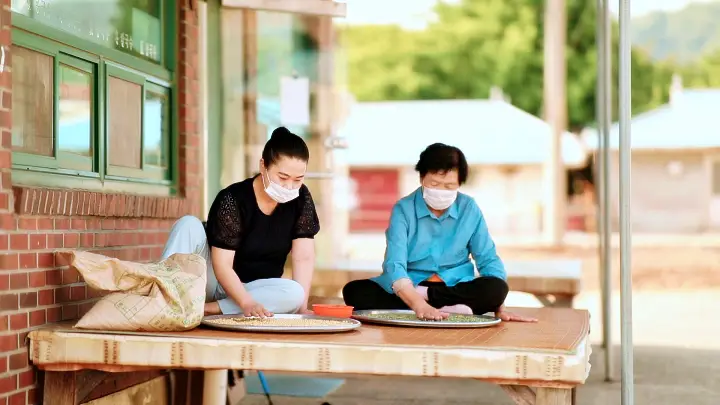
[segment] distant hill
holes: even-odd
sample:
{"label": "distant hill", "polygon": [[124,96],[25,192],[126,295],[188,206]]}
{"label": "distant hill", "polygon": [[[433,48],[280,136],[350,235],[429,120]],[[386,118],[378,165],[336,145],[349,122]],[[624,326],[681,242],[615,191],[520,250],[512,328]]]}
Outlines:
{"label": "distant hill", "polygon": [[708,3],[694,3],[678,11],[672,12],[655,12],[642,17],[634,18],[632,24],[632,38],[633,44],[645,49],[656,60],[672,58],[680,62],[688,62],[694,60],[704,53],[715,50],[720,49],[720,0]]}

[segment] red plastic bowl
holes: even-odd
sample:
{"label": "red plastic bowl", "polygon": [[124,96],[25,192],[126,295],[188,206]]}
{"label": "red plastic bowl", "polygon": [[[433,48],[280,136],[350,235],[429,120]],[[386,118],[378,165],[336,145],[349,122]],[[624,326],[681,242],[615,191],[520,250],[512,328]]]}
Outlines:
{"label": "red plastic bowl", "polygon": [[320,316],[332,317],[343,318],[349,318],[352,316],[353,308],[355,307],[343,305],[323,304],[314,304],[312,307],[315,315]]}

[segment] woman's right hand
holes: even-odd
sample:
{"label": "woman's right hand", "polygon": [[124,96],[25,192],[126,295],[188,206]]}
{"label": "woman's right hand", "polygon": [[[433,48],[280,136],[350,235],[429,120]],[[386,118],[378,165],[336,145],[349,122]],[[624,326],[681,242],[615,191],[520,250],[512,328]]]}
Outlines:
{"label": "woman's right hand", "polygon": [[426,302],[423,302],[416,306],[413,310],[418,318],[423,320],[440,321],[448,318],[449,314],[441,311],[433,307]]}
{"label": "woman's right hand", "polygon": [[240,307],[244,316],[247,317],[258,317],[263,318],[268,317],[272,317],[273,313],[265,309],[263,305],[254,301],[251,299],[240,303]]}

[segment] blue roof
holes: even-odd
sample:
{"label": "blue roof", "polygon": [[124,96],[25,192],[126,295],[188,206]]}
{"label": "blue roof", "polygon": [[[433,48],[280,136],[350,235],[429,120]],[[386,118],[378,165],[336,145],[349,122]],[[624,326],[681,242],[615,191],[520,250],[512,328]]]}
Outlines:
{"label": "blue roof", "polygon": [[[634,117],[631,122],[631,148],[635,150],[664,150],[713,148],[720,147],[720,89],[694,89],[683,90],[673,96],[672,102]],[[583,132],[583,137],[589,149],[597,149],[597,131],[593,128],[588,128]],[[619,123],[615,123],[611,128],[610,135],[610,149],[617,149],[619,144]]]}
{"label": "blue roof", "polygon": [[[497,100],[439,100],[432,101],[364,102],[355,104],[351,108],[346,122],[339,128],[338,135],[346,137],[348,142],[347,163],[352,166],[401,166],[414,165],[423,149],[432,143],[440,142],[459,147],[465,154],[470,165],[541,164],[547,161],[550,149],[551,129],[546,122],[506,102]],[[576,135],[565,132],[561,149],[567,166],[579,166],[585,163],[587,156],[586,150]]]}

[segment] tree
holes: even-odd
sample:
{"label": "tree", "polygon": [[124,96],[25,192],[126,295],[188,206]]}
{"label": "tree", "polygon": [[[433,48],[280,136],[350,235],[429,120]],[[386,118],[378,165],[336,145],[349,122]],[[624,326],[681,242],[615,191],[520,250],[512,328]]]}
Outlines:
{"label": "tree", "polygon": [[[514,105],[540,117],[543,97],[543,26],[544,0],[462,0],[457,3],[439,3],[436,8],[437,20],[423,31],[406,33],[398,28],[353,27],[352,35],[347,36],[349,51],[350,88],[359,100],[398,99],[460,99],[487,98],[491,87],[498,86],[510,97]],[[568,32],[567,38],[568,100],[569,124],[572,129],[594,123],[596,77],[595,2],[584,0],[567,0]],[[655,64],[641,51],[633,50],[633,111],[637,113],[656,106],[666,101],[671,70]],[[618,27],[613,23],[614,86],[617,90]]]}

